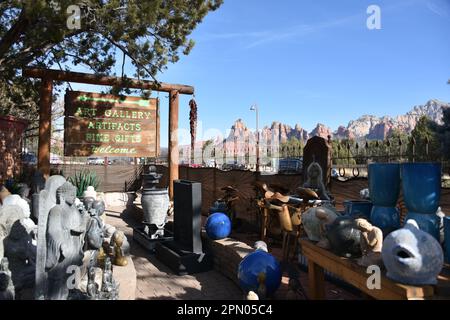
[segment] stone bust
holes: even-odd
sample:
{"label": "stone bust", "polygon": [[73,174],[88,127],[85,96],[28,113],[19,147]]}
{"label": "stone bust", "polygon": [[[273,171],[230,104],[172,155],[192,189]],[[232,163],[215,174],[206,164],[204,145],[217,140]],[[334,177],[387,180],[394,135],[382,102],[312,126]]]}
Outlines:
{"label": "stone bust", "polygon": [[322,169],[319,163],[315,162],[313,162],[308,166],[307,171],[307,179],[303,186],[303,187],[312,189],[317,192],[318,195],[321,200],[331,200],[326,190],[325,186],[323,182],[323,174]]}
{"label": "stone bust", "polygon": [[357,227],[361,232],[360,243],[361,247],[362,257],[357,261],[359,265],[366,267],[372,265],[382,266],[382,259],[381,255],[383,242],[383,234],[380,228],[374,226],[365,219],[359,218],[354,220]]}

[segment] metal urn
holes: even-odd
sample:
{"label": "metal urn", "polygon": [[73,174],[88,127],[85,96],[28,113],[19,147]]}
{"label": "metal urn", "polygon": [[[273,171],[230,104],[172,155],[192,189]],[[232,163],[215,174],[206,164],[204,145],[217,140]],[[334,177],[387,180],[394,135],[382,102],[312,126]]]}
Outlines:
{"label": "metal urn", "polygon": [[144,214],[144,219],[143,223],[145,226],[145,233],[152,239],[156,239],[164,236],[164,229],[167,219],[167,214],[169,207],[169,196],[167,188],[157,188],[156,186],[163,175],[156,172],[156,167],[152,166],[149,169],[149,173],[142,174],[142,195],[141,202]]}

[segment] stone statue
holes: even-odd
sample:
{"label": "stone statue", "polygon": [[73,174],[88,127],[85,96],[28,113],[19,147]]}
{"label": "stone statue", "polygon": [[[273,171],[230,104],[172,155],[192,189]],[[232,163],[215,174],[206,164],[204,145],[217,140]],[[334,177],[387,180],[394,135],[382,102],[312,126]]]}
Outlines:
{"label": "stone statue", "polygon": [[409,218],[403,228],[394,231],[387,235],[383,243],[382,252],[382,259],[387,271],[386,276],[394,281],[409,285],[419,286],[424,285],[433,285],[437,284],[438,276],[442,269],[444,262],[444,257],[442,248],[439,242],[430,234],[419,229],[417,222]]}
{"label": "stone statue", "polygon": [[88,297],[92,300],[97,300],[99,292],[99,287],[97,283],[95,282],[96,270],[94,267],[90,267],[88,270],[88,276],[87,293]]}
{"label": "stone statue", "polygon": [[11,272],[12,279],[16,292],[24,288],[32,288],[34,284],[34,278],[36,247],[33,242],[34,233],[27,227],[26,219],[23,211],[19,206],[13,205],[9,205],[0,209],[0,259],[4,256],[8,258],[9,269]]}
{"label": "stone statue", "polygon": [[95,201],[97,198],[97,193],[94,188],[93,186],[88,186],[86,190],[83,194],[83,198],[87,198],[89,197],[94,199]]}
{"label": "stone statue", "polygon": [[103,213],[104,209],[104,205],[102,201],[97,201],[92,198],[85,198],[84,201],[85,208],[85,212],[87,212],[87,220],[86,224],[87,226],[86,239],[86,243],[87,249],[93,250],[97,250],[101,248],[104,238],[104,225],[99,215]]}
{"label": "stone statue", "polygon": [[335,221],[336,217],[325,210],[324,208],[318,207],[315,211],[315,215],[319,220],[319,225],[320,239],[318,243],[316,245],[322,248],[326,249],[330,249],[330,244],[328,239],[327,236],[328,229],[332,224]]}
{"label": "stone statue", "polygon": [[[325,234],[324,223],[327,224],[327,221],[331,222],[339,216],[339,214],[333,207],[329,206],[322,206],[320,207],[316,207],[310,208],[303,213],[302,218],[303,227],[306,233],[309,240],[317,242],[322,241]],[[319,215],[316,214],[319,210]]]}
{"label": "stone statue", "polygon": [[55,175],[48,178],[44,183],[45,184],[44,189],[40,189],[39,194],[33,194],[33,208],[34,216],[38,221],[38,229],[36,261],[36,275],[35,298],[37,300],[42,300],[47,297],[48,275],[46,270],[47,250],[47,227],[50,210],[57,205],[56,198],[57,189],[66,183],[66,179],[64,177]]}
{"label": "stone statue", "polygon": [[12,280],[12,274],[10,270],[9,269],[9,265],[8,258],[4,257],[1,259],[0,266],[0,300],[14,300],[15,298],[15,289]]}
{"label": "stone statue", "polygon": [[16,220],[11,228],[8,236],[4,238],[3,242],[4,244],[4,255],[8,258],[10,269],[12,273],[12,278],[16,291],[26,288],[31,288],[34,286],[35,276],[36,247],[32,244],[32,237],[23,224],[23,220]]}
{"label": "stone statue", "polygon": [[303,187],[312,189],[317,192],[318,195],[321,200],[331,200],[323,182],[323,176],[322,169],[319,163],[315,162],[313,162],[308,166],[307,171],[307,179],[303,186]]}
{"label": "stone statue", "polygon": [[118,291],[119,287],[117,283],[115,281],[113,277],[111,260],[108,256],[105,261],[105,264],[103,272],[102,281],[101,291],[100,293],[101,299],[106,300],[117,300],[118,298]]}
{"label": "stone statue", "polygon": [[371,265],[375,265],[382,266],[382,259],[381,255],[383,239],[383,235],[382,230],[378,228],[369,223],[366,219],[359,218],[355,220],[356,226],[361,232],[360,243],[361,247],[362,257],[358,259],[357,263],[362,266],[367,267]]}
{"label": "stone statue", "polygon": [[125,236],[125,234],[121,231],[116,231],[113,235],[111,241],[113,245],[114,249],[114,264],[118,266],[125,266],[128,264],[128,260],[126,258],[122,249],[122,246],[124,242]]}
{"label": "stone statue", "polygon": [[58,188],[56,193],[57,205],[52,208],[49,213],[46,233],[47,247],[47,254],[45,267],[48,272],[48,299],[55,300],[64,300],[68,298],[69,290],[66,283],[68,277],[67,268],[74,265],[78,266],[82,264],[83,254],[83,236],[85,232],[85,226],[83,217],[75,206],[76,192],[76,188],[70,182],[66,182]]}

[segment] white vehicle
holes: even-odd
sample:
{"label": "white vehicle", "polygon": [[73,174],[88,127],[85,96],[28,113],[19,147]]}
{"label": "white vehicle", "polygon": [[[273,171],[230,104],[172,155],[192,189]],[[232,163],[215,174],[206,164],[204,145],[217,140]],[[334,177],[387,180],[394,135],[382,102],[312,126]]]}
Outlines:
{"label": "white vehicle", "polygon": [[85,162],[89,165],[103,165],[104,163],[104,158],[93,157],[89,157],[88,159],[87,157],[87,162]]}

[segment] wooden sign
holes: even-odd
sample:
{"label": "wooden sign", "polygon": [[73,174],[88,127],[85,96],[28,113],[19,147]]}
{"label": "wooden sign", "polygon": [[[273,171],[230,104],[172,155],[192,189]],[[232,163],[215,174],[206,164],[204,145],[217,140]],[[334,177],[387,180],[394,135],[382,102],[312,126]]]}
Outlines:
{"label": "wooden sign", "polygon": [[132,157],[154,157],[159,156],[159,107],[157,99],[143,99],[139,97],[127,97],[74,91],[70,91],[65,94],[64,151],[65,156]]}

